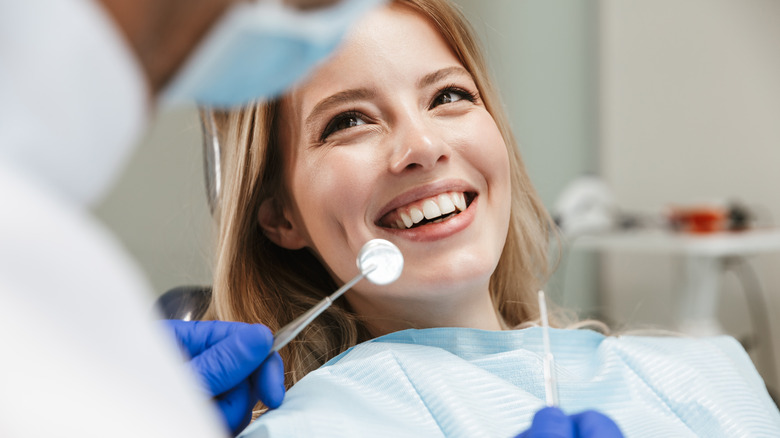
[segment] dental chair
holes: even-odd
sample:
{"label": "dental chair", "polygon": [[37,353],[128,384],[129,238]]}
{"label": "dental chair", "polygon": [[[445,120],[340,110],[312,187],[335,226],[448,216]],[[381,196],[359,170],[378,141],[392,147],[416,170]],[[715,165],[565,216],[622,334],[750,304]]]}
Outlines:
{"label": "dental chair", "polygon": [[157,299],[155,306],[158,310],[164,319],[177,319],[186,321],[202,319],[208,307],[211,297],[211,286],[181,286],[172,289],[166,292]]}

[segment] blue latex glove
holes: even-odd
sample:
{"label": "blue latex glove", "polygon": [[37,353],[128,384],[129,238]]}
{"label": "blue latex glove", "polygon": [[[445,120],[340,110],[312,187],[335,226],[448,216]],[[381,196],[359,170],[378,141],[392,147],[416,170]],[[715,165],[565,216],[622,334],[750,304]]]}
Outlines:
{"label": "blue latex glove", "polygon": [[235,435],[249,424],[253,407],[259,399],[270,408],[276,408],[281,404],[285,393],[283,364],[281,358],[277,352],[268,357],[273,341],[273,336],[269,329],[262,325],[220,321],[190,321],[168,320],[164,323],[172,330],[179,343],[191,359],[189,363],[201,380],[208,393],[213,397],[220,410],[227,425]]}
{"label": "blue latex glove", "polygon": [[531,427],[515,438],[622,438],[623,435],[617,425],[608,417],[596,411],[587,411],[567,417],[559,408],[547,407],[538,411],[535,415]]}

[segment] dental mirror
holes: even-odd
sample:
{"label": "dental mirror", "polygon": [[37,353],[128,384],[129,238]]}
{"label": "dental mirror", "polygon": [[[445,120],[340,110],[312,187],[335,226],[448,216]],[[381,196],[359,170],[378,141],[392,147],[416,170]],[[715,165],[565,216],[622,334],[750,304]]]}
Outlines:
{"label": "dental mirror", "polygon": [[377,285],[386,285],[391,283],[398,279],[403,269],[403,257],[400,251],[395,245],[388,241],[383,239],[373,239],[364,245],[358,255],[357,260],[358,269],[365,275],[368,280]]}
{"label": "dental mirror", "polygon": [[269,355],[285,346],[318,316],[329,307],[334,301],[358,282],[365,277],[371,282],[378,285],[387,285],[398,279],[403,269],[403,257],[399,249],[389,241],[381,239],[374,239],[363,245],[358,255],[356,263],[360,273],[329,296],[325,298],[302,315],[286,325],[275,333],[272,349]]}

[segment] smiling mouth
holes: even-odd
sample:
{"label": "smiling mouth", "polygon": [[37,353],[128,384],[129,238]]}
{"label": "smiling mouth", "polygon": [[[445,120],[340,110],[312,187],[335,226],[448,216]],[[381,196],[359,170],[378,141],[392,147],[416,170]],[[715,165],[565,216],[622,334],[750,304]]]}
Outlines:
{"label": "smiling mouth", "polygon": [[382,227],[401,230],[410,229],[433,223],[440,223],[449,220],[467,209],[476,196],[473,192],[448,192],[422,199],[396,209],[383,216],[376,224]]}

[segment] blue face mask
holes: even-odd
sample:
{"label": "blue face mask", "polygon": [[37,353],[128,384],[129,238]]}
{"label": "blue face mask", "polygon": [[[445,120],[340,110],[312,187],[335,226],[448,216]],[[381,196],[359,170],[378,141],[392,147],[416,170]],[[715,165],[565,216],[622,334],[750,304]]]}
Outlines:
{"label": "blue face mask", "polygon": [[194,100],[201,104],[218,107],[231,107],[245,104],[260,98],[274,97],[299,80],[320,61],[333,52],[350,26],[367,11],[385,0],[342,0],[333,6],[313,11],[301,11],[282,5],[280,1],[262,0],[258,2],[239,2],[230,9],[196,50],[179,73],[164,90],[162,97],[163,103],[176,103]]}

